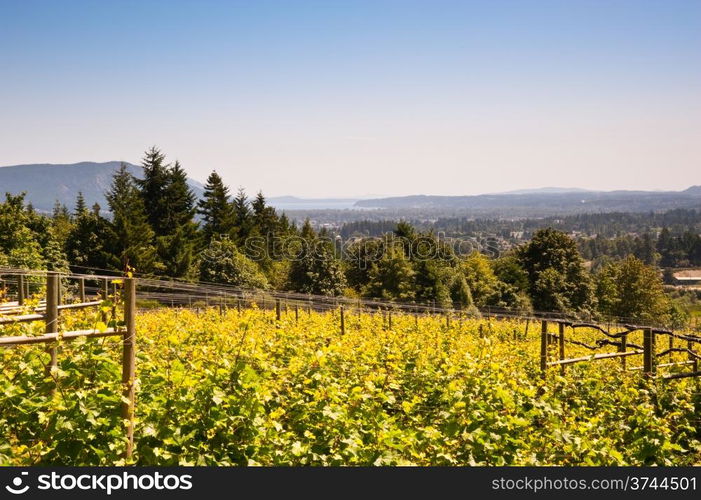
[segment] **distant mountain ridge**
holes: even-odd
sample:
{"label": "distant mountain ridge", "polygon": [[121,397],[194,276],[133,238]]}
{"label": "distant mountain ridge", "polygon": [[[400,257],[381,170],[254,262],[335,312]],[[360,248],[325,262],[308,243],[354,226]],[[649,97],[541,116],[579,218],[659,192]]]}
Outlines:
{"label": "distant mountain ridge", "polygon": [[[329,198],[311,199],[288,196],[270,197],[268,203],[281,210],[346,210],[352,208],[364,208],[427,212],[454,212],[463,215],[506,217],[544,216],[573,213],[658,211],[679,208],[701,208],[701,185],[694,185],[682,191],[593,191],[576,188],[549,187],[470,196],[443,196],[421,195],[365,199],[351,198]],[[34,164],[0,167],[0,198],[7,192],[15,194],[26,192],[26,198],[38,211],[51,212],[56,200],[73,210],[78,192],[82,192],[88,206],[98,203],[107,211],[107,205],[104,194],[110,187],[113,174],[122,162],[111,161],[107,162],[83,162],[71,164]],[[189,178],[189,185],[199,199],[203,194],[203,185]],[[125,162],[133,176],[140,177],[143,171],[140,166]]]}
{"label": "distant mountain ridge", "polygon": [[591,191],[575,189],[550,188],[502,193],[466,196],[447,196],[419,195],[360,200],[355,203],[356,207],[367,208],[401,210],[459,210],[477,215],[502,216],[545,216],[557,214],[604,212],[633,212],[667,210],[678,208],[701,208],[701,186],[694,186],[682,191]]}
{"label": "distant mountain ridge", "polygon": [[[89,207],[96,203],[107,210],[105,195],[111,184],[113,174],[123,162],[137,179],[142,175],[142,167],[127,162],[111,161],[109,162],[83,162],[71,164],[31,164],[0,167],[0,197],[7,192],[14,194],[26,192],[26,201],[32,203],[36,210],[49,213],[57,200],[73,210],[78,192],[82,192],[86,202]],[[204,186],[192,179],[188,179],[189,185],[198,198],[202,196]]]}

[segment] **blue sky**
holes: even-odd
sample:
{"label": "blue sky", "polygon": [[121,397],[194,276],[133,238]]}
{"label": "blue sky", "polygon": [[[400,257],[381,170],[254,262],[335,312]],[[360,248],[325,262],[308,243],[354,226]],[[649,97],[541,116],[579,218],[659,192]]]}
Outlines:
{"label": "blue sky", "polygon": [[603,189],[679,189],[701,181],[698,174],[701,155],[701,1],[292,1],[62,1],[0,0],[0,164],[123,160],[137,162],[144,150],[155,143],[201,181],[214,168],[232,185],[276,195],[291,194],[310,197],[417,194],[467,194],[556,185]]}

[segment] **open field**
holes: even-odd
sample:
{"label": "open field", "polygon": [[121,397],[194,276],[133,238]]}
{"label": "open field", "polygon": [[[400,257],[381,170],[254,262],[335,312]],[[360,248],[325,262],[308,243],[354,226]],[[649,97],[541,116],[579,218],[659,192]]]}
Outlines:
{"label": "open field", "polygon": [[[133,462],[142,465],[393,465],[548,465],[701,464],[699,377],[667,381],[647,378],[635,367],[642,364],[642,356],[627,356],[625,372],[620,358],[570,365],[563,374],[558,366],[550,368],[543,379],[540,371],[541,325],[531,322],[528,335],[521,320],[453,319],[448,326],[444,316],[393,315],[391,328],[383,314],[345,312],[345,334],[340,333],[338,309],[325,312],[283,311],[278,322],[274,311],[251,308],[224,310],[155,309],[137,315],[136,360],[136,417]],[[124,463],[125,435],[120,413],[121,395],[122,338],[84,338],[59,343],[56,367],[46,376],[49,355],[42,344],[0,348],[0,465],[58,464],[97,465]],[[68,311],[62,314],[62,331],[95,328],[101,311]],[[2,336],[44,334],[44,325],[37,322],[3,326]],[[593,344],[603,335],[589,328],[568,332],[568,339]],[[590,355],[592,351],[571,342],[566,343],[567,358]],[[643,344],[642,332],[629,334],[628,345]],[[671,360],[686,361],[686,353],[672,352]],[[615,347],[605,347],[599,352],[615,352]],[[557,343],[549,347],[556,359]]]}

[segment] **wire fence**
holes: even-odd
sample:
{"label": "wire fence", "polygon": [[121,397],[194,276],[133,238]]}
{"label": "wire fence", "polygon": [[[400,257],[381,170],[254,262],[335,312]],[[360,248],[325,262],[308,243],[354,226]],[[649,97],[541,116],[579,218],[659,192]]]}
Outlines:
{"label": "wire fence", "polygon": [[[597,328],[609,330],[616,327],[653,327],[658,332],[671,330],[664,323],[646,322],[642,324],[635,318],[596,315],[588,312],[568,313],[557,311],[536,311],[494,306],[459,308],[441,306],[434,301],[417,301],[407,302],[310,294],[297,292],[243,288],[226,284],[188,281],[171,278],[163,279],[136,275],[140,304],[151,302],[151,306],[192,307],[214,306],[223,303],[228,306],[239,301],[244,305],[256,304],[260,308],[273,308],[276,301],[311,308],[316,311],[336,309],[340,307],[377,311],[390,311],[423,314],[459,315],[464,317],[505,318],[525,320],[545,320],[557,322],[563,321],[573,324],[584,324]],[[41,292],[46,271],[27,271],[19,269],[0,268],[0,291],[4,289],[9,303],[0,304],[0,313],[18,307],[29,294]],[[93,268],[89,273],[59,273],[62,285],[61,292],[65,291],[68,295],[97,296],[110,283],[123,277],[117,272]],[[701,332],[698,326],[685,328],[690,331]]]}

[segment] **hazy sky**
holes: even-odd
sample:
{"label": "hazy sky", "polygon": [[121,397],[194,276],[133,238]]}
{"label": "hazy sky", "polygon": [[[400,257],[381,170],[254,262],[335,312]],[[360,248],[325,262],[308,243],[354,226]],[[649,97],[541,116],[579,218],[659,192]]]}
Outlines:
{"label": "hazy sky", "polygon": [[701,182],[701,1],[571,1],[278,1],[62,1],[0,0],[0,165],[119,160],[138,162],[147,146],[159,145],[172,161],[177,158],[194,178],[202,180],[215,168],[232,187],[262,188],[267,195],[334,196],[425,194],[468,194],[547,186],[596,188],[677,189]]}

